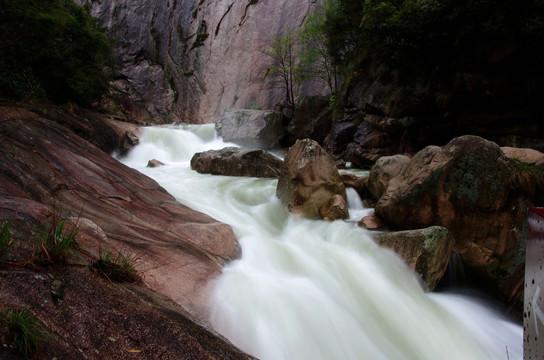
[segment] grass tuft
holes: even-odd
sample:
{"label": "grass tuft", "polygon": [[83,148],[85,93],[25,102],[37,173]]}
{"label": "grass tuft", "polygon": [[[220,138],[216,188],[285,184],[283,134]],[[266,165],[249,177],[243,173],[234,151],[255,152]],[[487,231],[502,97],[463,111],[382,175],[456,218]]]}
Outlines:
{"label": "grass tuft", "polygon": [[134,267],[136,259],[127,256],[120,252],[115,255],[109,250],[99,251],[99,258],[91,264],[91,269],[103,277],[115,281],[133,283],[141,281]]}
{"label": "grass tuft", "polygon": [[41,343],[49,338],[49,334],[43,327],[37,318],[27,309],[2,309],[0,312],[0,322],[6,327],[10,343],[8,347],[20,357],[27,359],[36,354]]}
{"label": "grass tuft", "polygon": [[58,222],[55,221],[48,229],[43,229],[41,232],[41,243],[39,248],[37,249],[36,254],[39,263],[54,263],[63,262],[74,255],[77,248],[77,236],[79,229],[76,225],[69,231],[65,232],[64,229],[66,219],[63,219]]}

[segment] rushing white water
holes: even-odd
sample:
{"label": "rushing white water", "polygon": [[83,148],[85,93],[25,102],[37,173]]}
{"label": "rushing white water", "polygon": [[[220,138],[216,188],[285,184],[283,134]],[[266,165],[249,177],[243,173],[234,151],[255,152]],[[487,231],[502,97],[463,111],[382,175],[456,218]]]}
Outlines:
{"label": "rushing white water", "polygon": [[[227,146],[219,139],[215,138],[213,125],[195,126],[146,128],[138,146],[121,161],[155,179],[181,202],[231,225],[242,246],[242,258],[229,264],[214,285],[211,300],[211,321],[215,328],[240,348],[262,359],[278,360],[285,359],[400,359],[434,360],[453,359],[522,359],[522,328],[505,320],[475,299],[455,294],[426,294],[415,277],[395,254],[376,245],[364,230],[349,222],[336,221],[332,223],[289,216],[275,196],[276,180],[202,175],[191,170],[188,163],[195,152]],[[364,211],[354,194],[349,192],[351,210],[357,217]],[[147,161],[155,158],[167,165],[157,168],[146,168]]]}

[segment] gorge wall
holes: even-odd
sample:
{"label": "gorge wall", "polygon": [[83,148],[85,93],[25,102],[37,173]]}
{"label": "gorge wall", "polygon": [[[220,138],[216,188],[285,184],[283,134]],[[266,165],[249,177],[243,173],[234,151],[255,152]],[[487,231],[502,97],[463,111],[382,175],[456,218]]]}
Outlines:
{"label": "gorge wall", "polygon": [[[84,0],[90,6],[92,15],[101,19],[115,41],[115,57],[118,69],[114,83],[113,98],[133,119],[146,122],[165,123],[180,121],[191,123],[212,123],[226,108],[243,108],[254,107],[271,108],[285,97],[284,90],[267,85],[265,75],[272,59],[264,51],[271,46],[274,38],[281,35],[283,31],[300,27],[306,17],[322,0],[182,0],[152,1],[106,0],[98,1]],[[306,83],[302,89],[302,94],[317,93],[317,87]]]}

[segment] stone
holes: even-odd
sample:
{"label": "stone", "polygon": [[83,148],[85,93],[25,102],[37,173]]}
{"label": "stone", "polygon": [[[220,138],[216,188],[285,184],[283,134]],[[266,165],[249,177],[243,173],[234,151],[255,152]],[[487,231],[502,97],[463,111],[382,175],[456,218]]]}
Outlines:
{"label": "stone", "polygon": [[330,221],[345,219],[349,218],[349,214],[346,200],[340,195],[337,194],[332,197],[329,200],[320,210],[320,214],[323,220]]}
{"label": "stone", "polygon": [[[0,143],[0,159],[0,218],[20,225],[19,229],[45,227],[53,216],[74,217],[84,219],[86,224],[95,224],[98,228],[80,241],[79,246],[91,257],[96,257],[101,249],[109,248],[122,250],[139,260],[139,267],[148,287],[174,300],[201,321],[206,321],[206,287],[209,281],[220,274],[223,265],[240,256],[240,247],[230,226],[180,204],[157,183],[139,172],[126,166],[68,129],[21,106],[13,105],[8,106],[0,105]],[[79,117],[74,114],[71,121],[77,122]]]}
{"label": "stone", "polygon": [[332,120],[332,112],[329,107],[329,102],[328,97],[322,96],[303,96],[297,103],[294,110],[294,115],[287,128],[287,139],[289,144],[293,144],[299,139],[309,138],[316,141],[322,145],[331,128]]}
{"label": "stone", "polygon": [[508,158],[518,160],[522,162],[535,165],[540,167],[544,166],[544,153],[534,149],[526,148],[502,147],[500,148]]}
{"label": "stone", "polygon": [[307,217],[319,216],[321,208],[335,195],[339,194],[346,200],[345,188],[332,158],[316,141],[309,139],[303,139],[296,142],[286,154],[277,187],[276,194],[283,204],[292,213]]}
{"label": "stone", "polygon": [[452,253],[455,240],[452,234],[446,228],[438,226],[431,226],[431,227],[420,229],[377,234],[373,235],[374,240],[380,245],[394,251],[402,257],[410,268],[415,272],[420,275],[427,291],[433,291],[445,272]]}
{"label": "stone", "polygon": [[330,133],[324,141],[324,146],[327,151],[332,154],[339,154],[345,151],[349,143],[353,141],[354,135],[357,129],[357,124],[350,122],[341,122],[339,123],[333,123]]}
{"label": "stone", "polygon": [[361,198],[365,198],[366,192],[367,188],[366,190],[367,178],[365,177],[359,177],[353,174],[345,172],[341,172],[340,175],[345,187],[350,187],[355,189]]}
{"label": "stone", "polygon": [[196,153],[191,160],[191,168],[200,173],[206,173],[216,175],[257,177],[264,178],[278,178],[283,161],[271,154],[259,149],[244,149],[233,147],[228,147],[220,150],[211,150],[204,152]]}
{"label": "stone", "polygon": [[410,157],[403,155],[394,155],[392,156],[386,156],[379,158],[370,170],[367,182],[367,188],[371,195],[376,199],[380,199],[380,198],[387,188],[390,180],[400,174],[407,166],[410,161]]}
{"label": "stone", "polygon": [[245,147],[266,149],[278,147],[280,142],[284,135],[283,124],[282,125],[283,117],[281,112],[243,109],[238,110],[234,109],[229,109],[224,112],[216,124],[216,128],[218,135],[222,136],[223,140],[227,142],[232,142]]}
{"label": "stone", "polygon": [[397,147],[392,143],[390,136],[384,132],[374,128],[368,123],[363,121],[361,124],[359,124],[355,133],[353,141],[346,146],[346,158],[353,163],[356,167],[363,168],[369,168],[381,157],[390,155],[394,155],[395,151]]}
{"label": "stone", "polygon": [[375,211],[374,211],[369,215],[363,217],[363,218],[358,221],[358,226],[365,228],[369,230],[384,230],[387,228],[383,221],[376,216]]}
{"label": "stone", "polygon": [[159,167],[164,165],[165,164],[156,159],[151,159],[153,160],[149,160],[147,166],[149,168],[154,168]]}
{"label": "stone", "polygon": [[466,135],[455,139],[443,147],[430,146],[415,154],[403,171],[389,181],[387,188],[376,204],[376,214],[390,226],[401,229],[412,229],[423,228],[435,225],[446,227],[456,238],[455,249],[459,254],[467,272],[486,290],[501,299],[507,301],[515,298],[520,294],[508,292],[502,284],[517,280],[512,278],[520,275],[515,269],[523,267],[526,212],[529,202],[523,194],[513,190],[511,179],[513,168],[512,160],[508,159],[496,144],[479,137]]}

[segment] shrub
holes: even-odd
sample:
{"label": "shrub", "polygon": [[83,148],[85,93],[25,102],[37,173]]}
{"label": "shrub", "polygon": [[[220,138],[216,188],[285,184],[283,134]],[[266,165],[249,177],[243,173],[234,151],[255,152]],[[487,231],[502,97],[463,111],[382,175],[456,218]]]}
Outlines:
{"label": "shrub", "polygon": [[7,329],[8,336],[11,343],[9,346],[17,355],[26,359],[36,354],[41,343],[47,339],[50,335],[43,327],[39,321],[29,310],[25,309],[13,310],[15,309],[3,309],[0,313],[1,322]]}
{"label": "shrub", "polygon": [[108,279],[120,282],[127,282],[131,283],[138,282],[139,278],[136,272],[134,264],[136,259],[128,257],[121,252],[118,252],[116,256],[109,250],[99,251],[99,258],[91,264],[91,269],[100,275]]}
{"label": "shrub", "polygon": [[96,19],[90,16],[86,9],[78,5],[72,0],[0,0],[0,65],[0,96],[18,99],[37,98],[59,103],[70,101],[87,104],[98,98],[108,90],[108,82],[111,77],[111,72],[105,70],[112,66],[111,43]]}

